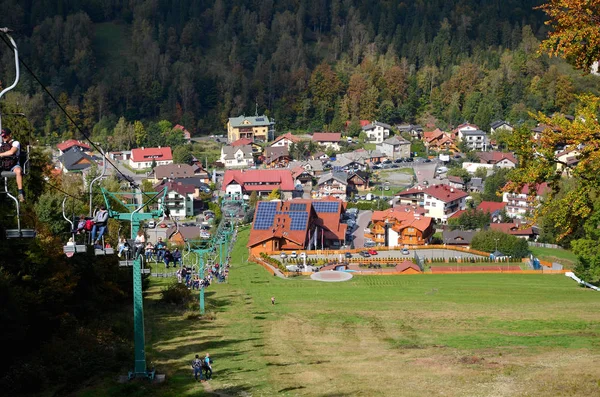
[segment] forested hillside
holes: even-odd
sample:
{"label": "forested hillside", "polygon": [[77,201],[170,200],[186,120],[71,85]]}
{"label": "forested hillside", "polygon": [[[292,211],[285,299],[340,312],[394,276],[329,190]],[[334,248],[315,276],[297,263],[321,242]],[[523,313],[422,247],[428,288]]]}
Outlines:
{"label": "forested hillside", "polygon": [[[436,121],[441,128],[468,120],[486,129],[490,122],[504,117],[515,124],[529,119],[528,110],[571,112],[574,94],[582,90],[597,92],[592,82],[561,62],[537,56],[538,38],[544,37],[543,13],[532,9],[540,0],[445,1],[361,1],[353,0],[249,1],[231,0],[204,1],[138,0],[123,2],[105,0],[83,1],[25,1],[1,0],[2,25],[16,29],[23,59],[75,117],[100,142],[115,149],[130,143],[109,139],[120,116],[130,123],[141,120],[150,132],[158,128],[154,123],[162,119],[183,124],[196,135],[223,131],[228,117],[263,112],[275,118],[278,129],[339,130],[345,120],[374,119],[386,122]],[[20,90],[29,100],[13,95],[11,100],[20,102],[42,141],[51,143],[78,134],[26,72]],[[0,71],[3,82],[11,75],[12,63],[4,48]]]}

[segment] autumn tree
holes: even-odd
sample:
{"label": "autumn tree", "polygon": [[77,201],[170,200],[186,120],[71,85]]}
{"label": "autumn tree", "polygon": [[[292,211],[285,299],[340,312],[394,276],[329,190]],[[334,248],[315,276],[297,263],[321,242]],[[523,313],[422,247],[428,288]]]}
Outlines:
{"label": "autumn tree", "polygon": [[600,60],[600,2],[587,0],[550,0],[549,2],[538,7],[547,14],[549,18],[544,24],[551,26],[552,30],[541,44],[540,51],[550,55],[563,57],[577,68],[587,72],[595,61]]}

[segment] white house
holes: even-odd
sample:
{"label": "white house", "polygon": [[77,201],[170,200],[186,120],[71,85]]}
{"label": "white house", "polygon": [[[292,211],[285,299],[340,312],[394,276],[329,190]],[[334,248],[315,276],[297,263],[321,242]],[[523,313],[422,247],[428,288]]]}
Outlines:
{"label": "white house", "polygon": [[173,163],[173,159],[172,152],[170,147],[146,148],[142,147],[131,150],[131,155],[129,162],[130,167],[134,169],[144,169],[151,168],[154,161],[158,167],[158,165],[167,165]]}
{"label": "white house", "polygon": [[165,205],[170,211],[170,215],[181,219],[194,215],[194,196],[196,191],[196,187],[175,182],[168,182],[162,186],[167,188],[167,194],[165,198]]}
{"label": "white house", "polygon": [[468,146],[471,150],[484,151],[488,149],[489,145],[487,135],[484,131],[480,130],[463,129],[458,131],[458,137],[461,142],[466,142],[467,148]]}
{"label": "white house", "polygon": [[371,124],[365,125],[367,126],[362,127],[362,131],[366,133],[369,141],[373,143],[380,143],[384,141],[384,139],[388,138],[392,129],[390,125],[376,121]]}
{"label": "white house", "polygon": [[290,144],[300,142],[300,139],[293,135],[293,134],[289,132],[276,138],[269,146],[272,147],[286,147],[289,149]]}
{"label": "white house", "polygon": [[450,185],[434,185],[424,189],[424,207],[426,211],[426,216],[433,218],[442,223],[446,223],[448,218],[450,218],[456,212],[466,209],[466,198],[469,195],[464,191],[451,187]]}
{"label": "white house", "polygon": [[341,133],[313,133],[312,140],[320,146],[326,149],[331,149],[337,151],[341,150],[340,149]]}
{"label": "white house", "polygon": [[385,154],[388,158],[393,160],[399,158],[406,158],[410,157],[411,143],[401,137],[393,136],[376,145],[377,150]]}
{"label": "white house", "polygon": [[550,190],[546,182],[535,186],[536,191],[533,197],[530,194],[530,188],[527,184],[523,187],[520,193],[515,193],[503,192],[503,202],[507,203],[506,208],[506,212],[509,217],[523,219],[528,213],[532,213],[540,205],[543,194]]}
{"label": "white house", "polygon": [[230,145],[226,145],[221,148],[221,156],[219,161],[227,168],[246,168],[254,165],[254,159],[251,145],[232,146]]}
{"label": "white house", "polygon": [[348,173],[341,171],[334,171],[323,174],[319,179],[318,184],[318,197],[325,197],[332,196],[340,199],[345,201],[347,196],[348,178]]}

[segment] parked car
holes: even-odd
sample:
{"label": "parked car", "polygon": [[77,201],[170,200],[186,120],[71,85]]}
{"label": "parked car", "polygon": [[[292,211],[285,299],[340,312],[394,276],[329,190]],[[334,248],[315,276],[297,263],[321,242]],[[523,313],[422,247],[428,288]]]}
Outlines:
{"label": "parked car", "polygon": [[367,258],[365,257],[369,257],[371,256],[368,251],[361,251],[360,254],[361,256]]}
{"label": "parked car", "polygon": [[345,258],[352,258],[352,253],[348,252],[345,253]]}
{"label": "parked car", "polygon": [[395,160],[394,159],[394,163],[398,164],[403,162],[404,160],[403,158],[399,158]]}
{"label": "parked car", "polygon": [[383,164],[390,164],[393,162],[389,159],[387,159],[383,161]]}
{"label": "parked car", "polygon": [[378,255],[378,252],[376,250],[372,249],[371,249],[369,250],[368,251],[369,255]]}
{"label": "parked car", "polygon": [[290,256],[290,258],[297,258],[298,256],[296,252],[297,251],[293,251]]}
{"label": "parked car", "polygon": [[428,158],[423,161],[426,163],[430,163],[431,161],[431,159],[428,159]]}
{"label": "parked car", "polygon": [[156,227],[156,222],[154,220],[150,220],[148,223],[148,228],[152,228],[152,229]]}
{"label": "parked car", "polygon": [[404,160],[407,162],[413,162],[413,158],[409,158],[411,157],[407,158]]}
{"label": "parked car", "polygon": [[402,254],[405,255],[409,255],[409,250],[407,248],[403,248],[401,251]]}
{"label": "parked car", "polygon": [[375,169],[382,169],[382,166],[378,165],[374,165],[370,168]]}
{"label": "parked car", "polygon": [[287,258],[287,254],[285,252],[281,252],[280,257],[282,258],[280,259],[285,259]]}
{"label": "parked car", "polygon": [[303,252],[300,254],[300,258],[302,259],[306,259],[307,256],[305,252]]}
{"label": "parked car", "polygon": [[375,247],[376,245],[377,244],[373,241],[367,241],[364,243],[364,247],[367,248]]}

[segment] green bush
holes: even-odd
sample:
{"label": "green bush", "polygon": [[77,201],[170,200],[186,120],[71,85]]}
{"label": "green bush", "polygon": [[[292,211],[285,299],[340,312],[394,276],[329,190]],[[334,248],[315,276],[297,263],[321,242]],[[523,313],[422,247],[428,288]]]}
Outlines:
{"label": "green bush", "polygon": [[165,288],[161,292],[161,300],[166,303],[174,304],[179,305],[183,305],[191,301],[192,297],[191,292],[185,285],[181,283],[173,282],[172,284]]}

